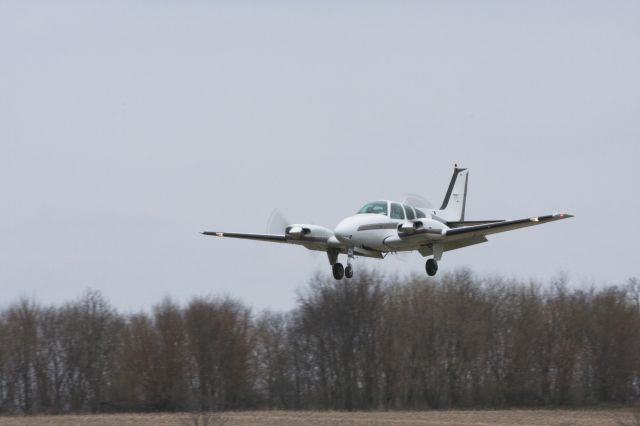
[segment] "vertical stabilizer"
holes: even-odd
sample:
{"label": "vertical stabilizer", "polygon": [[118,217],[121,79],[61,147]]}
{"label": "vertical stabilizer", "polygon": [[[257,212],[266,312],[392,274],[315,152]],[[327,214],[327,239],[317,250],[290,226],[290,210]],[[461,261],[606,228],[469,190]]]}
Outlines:
{"label": "vertical stabilizer", "polygon": [[441,207],[436,213],[437,216],[449,222],[454,221],[464,221],[468,176],[468,170],[464,168],[458,168],[456,165],[447,191]]}

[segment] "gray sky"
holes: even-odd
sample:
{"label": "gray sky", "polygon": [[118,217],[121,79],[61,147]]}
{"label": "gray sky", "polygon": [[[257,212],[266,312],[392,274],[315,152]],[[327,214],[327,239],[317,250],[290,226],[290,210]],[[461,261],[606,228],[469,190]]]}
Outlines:
{"label": "gray sky", "polygon": [[[148,307],[168,295],[181,302],[196,294],[229,294],[257,308],[285,309],[293,306],[297,291],[317,271],[330,276],[326,256],[297,247],[199,236],[201,230],[264,232],[271,210],[279,207],[291,220],[332,226],[373,198],[402,199],[406,192],[421,194],[439,205],[455,162],[470,169],[467,219],[519,218],[560,211],[576,214],[575,219],[490,237],[489,243],[444,254],[441,272],[465,265],[480,273],[547,280],[564,272],[575,282],[617,283],[639,274],[640,239],[637,162],[640,157],[640,7],[639,1],[357,2],[231,1],[226,2],[0,1],[0,304],[28,296],[49,304],[74,299],[88,287],[98,289],[118,308],[129,311]],[[424,261],[418,253],[384,261],[357,259],[356,269],[374,265],[391,274],[423,273]]]}

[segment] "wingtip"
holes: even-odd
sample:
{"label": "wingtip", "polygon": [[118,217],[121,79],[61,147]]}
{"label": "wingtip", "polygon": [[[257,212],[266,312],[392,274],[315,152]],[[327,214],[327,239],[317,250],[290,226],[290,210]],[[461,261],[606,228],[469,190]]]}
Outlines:
{"label": "wingtip", "polygon": [[574,217],[574,215],[566,213],[557,213],[553,216],[560,218],[561,219],[570,218]]}
{"label": "wingtip", "polygon": [[223,237],[225,233],[221,232],[204,231],[200,233],[207,236],[212,236]]}

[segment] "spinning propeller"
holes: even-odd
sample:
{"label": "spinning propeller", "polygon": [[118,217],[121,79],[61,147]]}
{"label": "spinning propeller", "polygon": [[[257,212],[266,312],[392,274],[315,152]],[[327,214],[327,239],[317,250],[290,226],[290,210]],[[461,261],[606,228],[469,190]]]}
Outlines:
{"label": "spinning propeller", "polygon": [[403,201],[404,204],[407,204],[416,208],[427,209],[434,209],[433,204],[428,200],[420,195],[408,193],[409,194],[405,194]]}
{"label": "spinning propeller", "polygon": [[274,209],[271,213],[269,217],[267,222],[266,231],[268,234],[279,235],[283,235],[288,225],[292,224],[284,215],[280,209]]}

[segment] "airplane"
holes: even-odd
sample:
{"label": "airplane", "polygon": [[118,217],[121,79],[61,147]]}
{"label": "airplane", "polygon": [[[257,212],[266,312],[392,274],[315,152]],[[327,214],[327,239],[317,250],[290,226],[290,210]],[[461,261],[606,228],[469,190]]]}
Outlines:
{"label": "airplane", "polygon": [[[353,277],[352,260],[357,256],[383,259],[390,253],[417,251],[424,257],[434,256],[426,260],[425,268],[427,275],[434,276],[444,252],[486,242],[488,235],[551,222],[572,217],[569,213],[558,213],[513,220],[481,220],[465,221],[465,213],[468,178],[468,169],[460,168],[456,165],[440,209],[420,208],[404,203],[387,200],[374,201],[366,204],[355,214],[340,221],[334,230],[311,224],[291,224],[286,227],[283,235],[204,231],[204,235],[300,245],[310,250],[326,252],[335,280]],[[338,260],[340,254],[347,254],[347,267],[343,266]]]}

